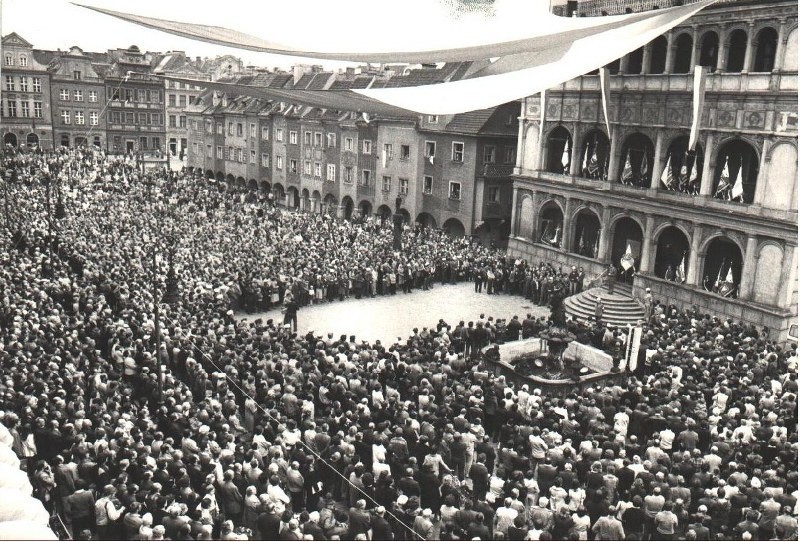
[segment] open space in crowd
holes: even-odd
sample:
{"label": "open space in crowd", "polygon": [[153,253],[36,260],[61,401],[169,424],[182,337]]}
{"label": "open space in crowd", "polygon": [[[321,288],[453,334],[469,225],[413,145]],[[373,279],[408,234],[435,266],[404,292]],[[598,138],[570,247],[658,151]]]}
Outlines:
{"label": "open space in crowd", "polygon": [[[37,497],[77,540],[796,540],[798,506],[797,345],[777,345],[752,326],[655,301],[648,309],[637,368],[613,386],[555,395],[527,386],[517,387],[493,372],[479,350],[489,344],[539,335],[554,323],[509,315],[476,315],[473,322],[423,322],[406,341],[388,344],[296,331],[303,305],[434,288],[441,282],[471,281],[477,291],[522,296],[543,305],[587,287],[579,270],[511,259],[501,250],[450,237],[437,230],[405,227],[400,251],[392,250],[393,227],[372,219],[344,220],[284,210],[252,193],[220,191],[216,183],[181,172],[143,172],[133,157],[62,148],[51,153],[6,151],[3,158],[4,239],[0,248],[0,421],[9,431],[1,435],[21,459]],[[621,360],[630,331],[596,322],[567,322],[579,342],[591,343]],[[284,306],[287,321],[241,320],[242,312],[258,312]],[[165,292],[173,297],[153,315]]]}

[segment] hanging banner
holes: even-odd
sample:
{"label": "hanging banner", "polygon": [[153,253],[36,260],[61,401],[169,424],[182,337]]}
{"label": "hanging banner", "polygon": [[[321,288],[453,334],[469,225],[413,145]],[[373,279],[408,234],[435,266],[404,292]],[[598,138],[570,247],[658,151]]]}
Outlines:
{"label": "hanging banner", "polygon": [[545,122],[546,116],[546,89],[543,89],[540,94],[540,132],[539,137],[540,137],[539,141],[542,141]]}
{"label": "hanging banner", "polygon": [[638,366],[638,355],[641,344],[642,332],[642,327],[638,326],[633,329],[633,335],[631,340],[631,346],[627,364],[628,370],[632,372],[635,371]]}
{"label": "hanging banner", "polygon": [[610,98],[610,87],[609,70],[604,66],[599,69],[599,75],[601,90],[602,107],[607,130],[607,134],[610,142],[612,137],[608,112],[608,105]]}
{"label": "hanging banner", "polygon": [[704,103],[706,82],[706,68],[703,66],[696,66],[694,71],[693,90],[693,117],[688,148],[690,151],[694,151],[698,138],[700,125]]}

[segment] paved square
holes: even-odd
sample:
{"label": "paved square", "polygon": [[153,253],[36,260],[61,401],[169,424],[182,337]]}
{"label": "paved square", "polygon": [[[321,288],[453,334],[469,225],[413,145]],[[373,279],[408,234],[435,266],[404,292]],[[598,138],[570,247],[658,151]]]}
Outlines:
{"label": "paved square", "polygon": [[[516,314],[522,320],[528,312],[537,317],[549,315],[549,309],[535,305],[522,297],[503,294],[489,295],[485,293],[475,293],[473,283],[461,283],[454,285],[437,285],[430,291],[416,290],[409,294],[399,293],[393,296],[382,296],[366,299],[349,299],[344,301],[304,307],[298,311],[298,332],[305,333],[310,329],[319,334],[334,333],[335,337],[355,334],[358,340],[379,340],[384,344],[392,344],[400,337],[404,341],[411,333],[414,327],[435,327],[441,318],[454,327],[459,321],[477,320],[481,314],[509,320]],[[248,315],[244,318],[249,321],[257,318],[283,320],[283,315],[277,310],[264,313]]]}

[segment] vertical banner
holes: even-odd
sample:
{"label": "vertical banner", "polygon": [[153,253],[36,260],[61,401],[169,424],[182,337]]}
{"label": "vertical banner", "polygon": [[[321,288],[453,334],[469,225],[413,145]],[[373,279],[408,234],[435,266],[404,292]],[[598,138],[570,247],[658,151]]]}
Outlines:
{"label": "vertical banner", "polygon": [[608,104],[610,97],[610,87],[609,70],[605,67],[601,67],[599,71],[602,105],[609,142],[612,136],[610,128],[610,124],[608,112]]}
{"label": "vertical banner", "polygon": [[697,143],[705,96],[706,78],[706,67],[697,65],[695,68],[693,80],[693,115],[688,150],[693,151]]}
{"label": "vertical banner", "polygon": [[543,89],[540,94],[540,140],[540,149],[542,146],[542,142],[544,127],[546,116],[546,89]]}
{"label": "vertical banner", "polygon": [[635,371],[638,365],[638,355],[641,344],[642,332],[642,326],[638,326],[633,329],[633,335],[631,341],[631,347],[628,362],[628,370],[632,372]]}

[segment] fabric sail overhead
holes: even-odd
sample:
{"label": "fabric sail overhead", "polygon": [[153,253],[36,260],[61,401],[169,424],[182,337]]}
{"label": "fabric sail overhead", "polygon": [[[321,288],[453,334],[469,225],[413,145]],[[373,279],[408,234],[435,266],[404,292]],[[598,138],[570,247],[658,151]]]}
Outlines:
{"label": "fabric sail overhead", "polygon": [[[536,49],[503,56],[466,79],[429,85],[391,88],[316,91],[262,88],[250,85],[206,83],[207,88],[276,100],[344,111],[357,111],[394,116],[406,116],[410,114],[450,115],[488,108],[536,94],[601,67],[648,43],[715,1],[707,0],[694,4],[624,16],[584,18],[543,17],[547,20],[578,21],[588,33],[578,39],[562,39],[549,34],[546,39],[538,37],[528,44]],[[520,50],[507,47],[510,41],[485,46],[478,57],[458,56],[462,60],[497,56],[498,51]],[[155,23],[141,21],[141,17],[114,12],[110,14],[138,24],[155,28]],[[370,53],[359,53],[344,60],[375,59]],[[625,20],[624,25],[601,24],[607,20]],[[426,60],[439,61],[443,57],[429,56]],[[441,51],[429,51],[424,54],[436,55]],[[301,53],[296,50],[290,50],[293,56]],[[154,22],[159,19],[143,18]],[[207,36],[196,39],[210,40]],[[159,28],[174,33],[178,31]],[[91,8],[105,13],[109,11]]]}

